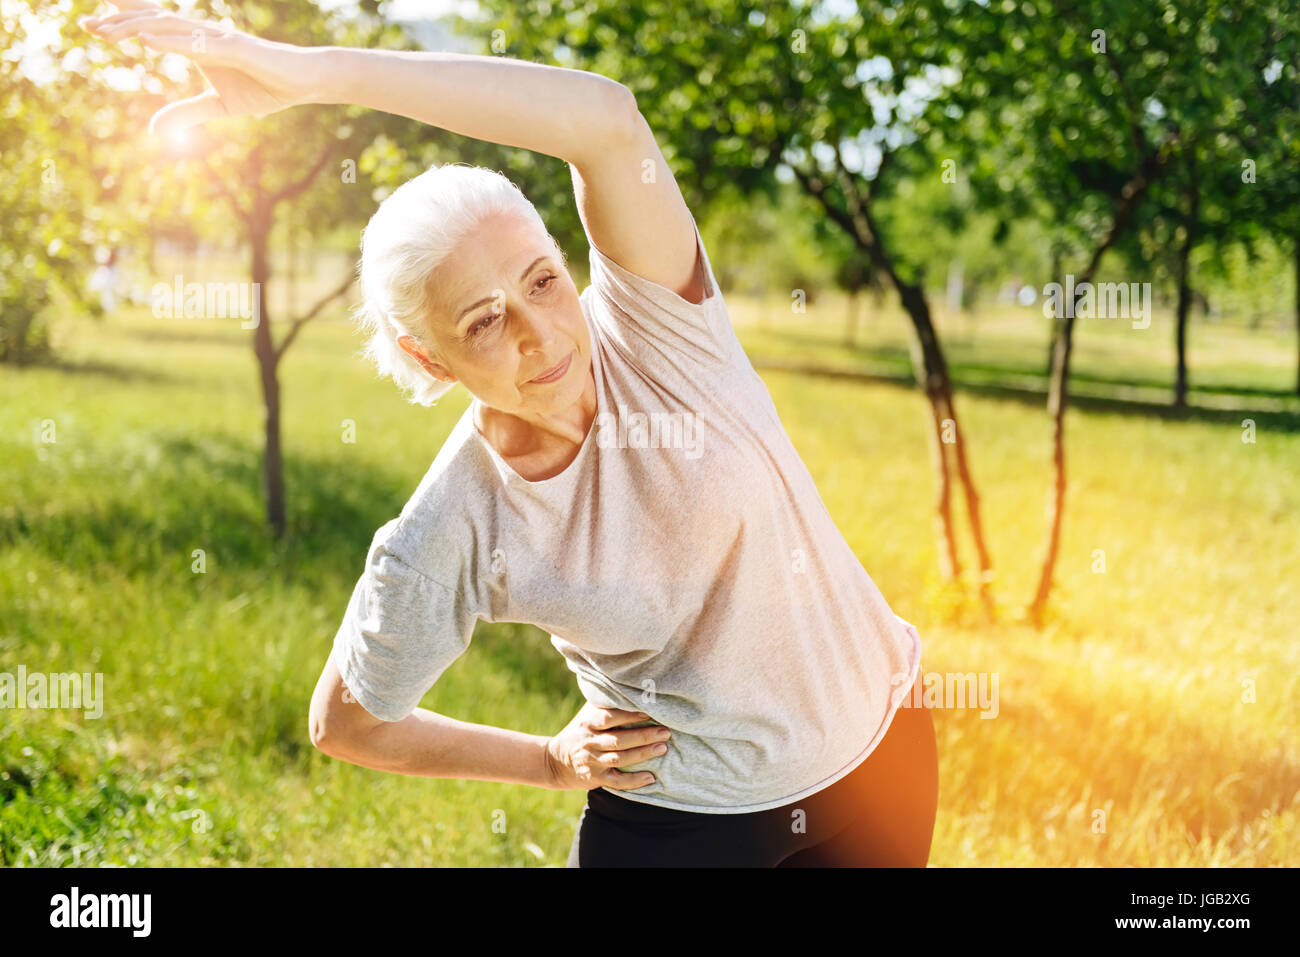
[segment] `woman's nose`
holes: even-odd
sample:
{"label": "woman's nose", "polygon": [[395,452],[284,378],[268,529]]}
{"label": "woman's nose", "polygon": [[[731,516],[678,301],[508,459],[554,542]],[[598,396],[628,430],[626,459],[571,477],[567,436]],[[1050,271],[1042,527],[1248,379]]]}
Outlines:
{"label": "woman's nose", "polygon": [[540,310],[532,310],[525,306],[516,307],[515,314],[518,343],[521,352],[544,352],[550,349],[555,338],[555,328],[549,317]]}

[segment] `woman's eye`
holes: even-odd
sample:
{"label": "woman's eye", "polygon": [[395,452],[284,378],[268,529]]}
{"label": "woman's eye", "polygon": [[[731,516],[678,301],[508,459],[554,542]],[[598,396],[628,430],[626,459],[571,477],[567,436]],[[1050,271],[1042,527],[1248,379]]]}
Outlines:
{"label": "woman's eye", "polygon": [[[485,316],[477,322],[470,329],[468,334],[472,337],[477,337],[491,328],[493,324],[493,320],[498,316],[494,313]],[[534,288],[543,291],[549,290],[557,277],[553,275],[549,275],[540,279]]]}

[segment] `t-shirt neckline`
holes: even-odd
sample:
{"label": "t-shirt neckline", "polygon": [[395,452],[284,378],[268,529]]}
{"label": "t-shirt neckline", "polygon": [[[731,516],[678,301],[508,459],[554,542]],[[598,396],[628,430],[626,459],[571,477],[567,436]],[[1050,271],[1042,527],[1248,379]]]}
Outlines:
{"label": "t-shirt neckline", "polygon": [[495,464],[498,471],[509,484],[531,489],[544,489],[560,485],[579,472],[588,453],[588,448],[596,442],[594,438],[603,409],[602,397],[603,370],[599,356],[600,349],[593,323],[583,308],[583,315],[588,327],[593,376],[596,395],[596,411],[579,452],[563,471],[551,477],[534,481],[524,478],[498,453],[478,430],[473,420],[473,399],[465,412],[472,438],[485,450]]}

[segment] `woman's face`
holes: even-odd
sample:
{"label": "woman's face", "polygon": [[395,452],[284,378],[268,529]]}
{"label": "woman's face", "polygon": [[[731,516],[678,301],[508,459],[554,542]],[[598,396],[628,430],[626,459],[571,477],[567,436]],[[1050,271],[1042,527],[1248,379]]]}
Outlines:
{"label": "woman's face", "polygon": [[[503,412],[519,415],[547,415],[571,407],[580,400],[590,373],[590,338],[575,286],[548,234],[521,217],[496,215],[483,219],[432,276],[434,308],[427,325],[435,347],[425,352],[411,337],[401,337],[398,342],[432,374],[445,381],[459,381],[484,404]],[[549,382],[534,382],[567,361],[567,368]]]}

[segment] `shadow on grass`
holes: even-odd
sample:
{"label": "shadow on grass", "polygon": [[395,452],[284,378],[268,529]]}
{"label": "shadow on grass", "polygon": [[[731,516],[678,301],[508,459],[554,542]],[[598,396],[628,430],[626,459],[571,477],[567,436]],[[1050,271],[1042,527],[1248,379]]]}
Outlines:
{"label": "shadow on grass", "polygon": [[5,364],[3,368],[7,371],[17,372],[30,371],[50,371],[69,374],[75,376],[92,376],[110,379],[114,381],[147,384],[188,384],[191,380],[186,377],[139,366],[115,364],[100,360],[90,361],[76,361],[58,357],[46,357],[18,365]]}
{"label": "shadow on grass", "polygon": [[[910,354],[906,348],[895,346],[868,346],[792,332],[764,330],[766,335],[807,351],[808,362],[814,363],[816,353],[829,347],[846,351],[869,362],[896,368],[902,378],[913,382]],[[950,352],[946,357],[956,385],[960,388],[986,385],[984,379],[973,383],[963,380],[963,373],[979,373],[993,379],[1029,380],[1039,385],[1037,393],[1045,396],[1049,381],[1044,366],[964,361]],[[1162,378],[1135,376],[1106,376],[1084,370],[1072,369],[1070,379],[1073,383],[1167,391],[1172,395],[1173,382]],[[1261,388],[1247,385],[1227,384],[1204,387],[1198,385],[1194,380],[1189,383],[1189,396],[1233,395],[1280,399],[1298,399],[1294,389]],[[1046,346],[1042,350],[1045,362]],[[1020,391],[1024,386],[1012,386]]]}
{"label": "shadow on grass", "polygon": [[[121,331],[123,337],[138,341],[186,345],[214,345],[233,346],[252,351],[252,330],[228,329],[221,331],[202,331],[176,332],[168,330],[148,330],[130,329]],[[195,323],[205,321],[196,319]]]}
{"label": "shadow on grass", "polygon": [[[1240,428],[1243,416],[1253,419],[1257,427],[1278,432],[1300,432],[1300,414],[1291,411],[1242,407],[1214,408],[1196,404],[1179,410],[1167,402],[1120,395],[1111,396],[1082,394],[1071,390],[1068,406],[1083,410],[1121,415],[1155,417],[1168,421],[1186,421],[1230,425]],[[755,370],[783,371],[797,374],[891,385],[913,390],[917,387],[902,349],[868,349],[860,347],[857,351],[878,363],[876,371],[866,371],[810,359],[776,359],[758,355],[751,360]],[[971,365],[951,367],[956,392],[1004,399],[1045,410],[1048,384],[1046,377],[1026,375],[1019,370],[997,366]],[[1292,393],[1275,390],[1224,389],[1189,390],[1190,402],[1218,395],[1232,394],[1244,398],[1267,398],[1276,403],[1292,398]],[[1072,373],[1071,384],[1111,385],[1116,391],[1145,389],[1170,390],[1163,382],[1154,385],[1111,379],[1081,377]],[[962,378],[962,371],[981,370],[1025,380],[1018,384],[974,381]],[[889,372],[879,368],[887,364],[898,366],[899,372]]]}

